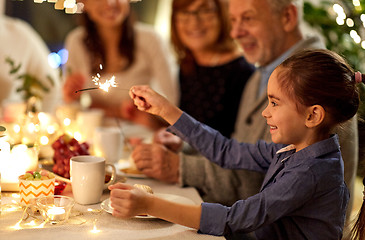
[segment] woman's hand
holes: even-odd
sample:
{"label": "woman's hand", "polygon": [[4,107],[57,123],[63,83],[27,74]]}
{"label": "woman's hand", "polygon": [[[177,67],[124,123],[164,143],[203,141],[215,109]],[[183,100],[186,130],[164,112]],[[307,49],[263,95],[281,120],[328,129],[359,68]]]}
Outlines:
{"label": "woman's hand", "polygon": [[74,93],[78,90],[82,89],[86,81],[85,76],[80,73],[75,73],[68,76],[63,86],[63,98],[66,103],[69,103],[74,101],[80,98],[80,94],[78,93]]}
{"label": "woman's hand", "polygon": [[111,191],[110,196],[111,206],[114,210],[113,211],[113,216],[124,218],[130,218],[135,216],[144,214],[144,215],[148,213],[148,206],[152,201],[153,195],[148,193],[143,190],[137,188],[127,184],[120,183],[117,183],[108,187]]}
{"label": "woman's hand", "polygon": [[154,91],[148,86],[134,86],[130,89],[129,94],[130,96],[139,110],[147,112],[152,114],[157,115],[163,118],[172,125],[178,120],[182,113],[182,111],[171,103],[165,98]]}

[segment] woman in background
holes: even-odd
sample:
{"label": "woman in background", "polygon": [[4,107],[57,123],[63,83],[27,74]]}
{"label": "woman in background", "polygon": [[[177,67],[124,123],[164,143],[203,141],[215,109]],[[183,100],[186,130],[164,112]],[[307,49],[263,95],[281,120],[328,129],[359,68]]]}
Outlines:
{"label": "woman in background", "polygon": [[66,65],[66,79],[63,90],[64,101],[68,103],[79,99],[80,94],[75,94],[76,90],[95,86],[91,77],[100,74],[102,83],[114,75],[117,83],[117,88],[110,88],[108,93],[98,90],[83,92],[90,94],[92,101],[91,107],[101,108],[105,110],[107,116],[122,118],[134,122],[156,128],[160,126],[160,122],[148,114],[136,110],[128,96],[128,91],[124,90],[136,84],[145,84],[149,85],[172,101],[176,103],[178,98],[178,87],[174,72],[175,68],[169,52],[158,35],[149,27],[145,25],[134,23],[131,14],[130,4],[128,0],[114,0],[110,1],[100,0],[80,0],[84,5],[84,9],[82,25],[69,33],[65,41],[66,48],[69,52],[69,59]]}
{"label": "woman in background", "polygon": [[[171,39],[180,67],[179,73],[180,93],[180,100],[179,105],[181,109],[200,121],[217,130],[226,137],[230,137],[234,129],[242,93],[246,82],[254,71],[254,67],[246,62],[239,48],[229,35],[230,30],[229,21],[227,14],[226,1],[222,0],[173,0],[172,5],[171,28]],[[192,154],[196,151],[187,144],[183,144],[179,137],[162,129],[155,134],[154,144],[141,144],[134,149],[132,156],[138,168],[147,176],[170,182],[176,181],[176,176],[171,169],[177,169],[180,161],[176,160],[171,166],[172,159],[176,159],[176,152],[182,151],[186,154]],[[158,174],[162,172],[171,174]],[[141,166],[151,166],[146,168]]]}
{"label": "woman in background", "polygon": [[227,16],[226,1],[220,0],[174,0],[172,4],[171,33],[171,39],[180,65],[179,78],[180,86],[181,90],[180,95],[180,108],[198,120],[216,129],[225,136],[229,137],[234,129],[237,114],[242,92],[246,82],[253,72],[255,68],[246,62],[238,47],[230,37],[229,17]]}

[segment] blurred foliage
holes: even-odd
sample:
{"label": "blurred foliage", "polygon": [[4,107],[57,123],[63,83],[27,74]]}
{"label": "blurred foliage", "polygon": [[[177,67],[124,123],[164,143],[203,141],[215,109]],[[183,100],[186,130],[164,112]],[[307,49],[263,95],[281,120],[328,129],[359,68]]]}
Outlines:
{"label": "blurred foliage", "polygon": [[347,18],[353,19],[354,25],[353,27],[348,27],[346,23],[342,25],[337,25],[336,20],[337,14],[332,9],[335,1],[326,1],[322,0],[317,6],[309,2],[304,2],[304,18],[307,23],[322,34],[325,39],[327,48],[340,54],[345,57],[354,69],[365,72],[365,50],[362,48],[360,43],[357,43],[351,38],[350,33],[351,30],[356,30],[358,34],[362,35],[364,41],[365,34],[365,30],[362,22],[360,18],[360,14],[364,14],[365,8],[365,0],[360,1],[362,11],[355,9],[351,1],[347,0],[343,1],[336,1],[344,8]]}
{"label": "blurred foliage", "polygon": [[[0,126],[0,131],[1,133],[0,138],[6,136],[1,132],[5,132],[6,130],[6,128],[2,126]],[[0,150],[1,152],[1,148]]]}
{"label": "blurred foliage", "polygon": [[[321,0],[317,5],[306,1],[304,3],[304,20],[312,27],[323,35],[327,49],[334,51],[345,57],[351,66],[357,71],[365,72],[365,50],[362,48],[361,43],[356,43],[350,35],[350,31],[354,30],[362,37],[362,41],[365,41],[365,30],[364,25],[360,18],[361,14],[365,14],[365,0],[359,0],[360,6],[355,8],[352,0],[332,1]],[[348,19],[352,19],[354,24],[351,28],[346,23],[342,25],[337,24],[336,19],[337,15],[333,9],[333,5],[336,3],[341,5]],[[365,89],[364,84],[359,84],[361,92],[361,97],[362,103],[359,110],[359,115],[365,120]]]}
{"label": "blurred foliage", "polygon": [[[18,73],[20,68],[21,68],[21,64],[15,64],[15,63],[11,58],[7,57],[4,61],[9,64],[11,68],[10,69],[9,74],[11,75],[15,75],[16,79],[16,80],[20,80],[22,81],[22,85],[16,89],[16,92],[22,93],[22,96],[24,101],[28,101],[30,98],[35,97],[38,99],[42,99],[43,98],[43,94],[48,92],[51,90],[46,86],[36,77],[27,73],[23,74]],[[51,86],[54,86],[54,81],[50,76],[46,76]]]}

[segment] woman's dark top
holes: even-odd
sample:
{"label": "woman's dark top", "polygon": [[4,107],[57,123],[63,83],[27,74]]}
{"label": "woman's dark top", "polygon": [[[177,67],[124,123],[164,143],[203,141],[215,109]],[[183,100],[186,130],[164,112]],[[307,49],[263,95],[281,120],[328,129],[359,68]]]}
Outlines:
{"label": "woman's dark top", "polygon": [[179,78],[181,90],[180,103],[180,108],[187,113],[199,121],[217,130],[224,136],[229,137],[233,133],[241,97],[245,84],[251,75],[255,70],[254,66],[250,65],[243,57],[240,57],[222,65],[211,67],[195,65],[196,69],[195,74],[185,74],[179,71]]}

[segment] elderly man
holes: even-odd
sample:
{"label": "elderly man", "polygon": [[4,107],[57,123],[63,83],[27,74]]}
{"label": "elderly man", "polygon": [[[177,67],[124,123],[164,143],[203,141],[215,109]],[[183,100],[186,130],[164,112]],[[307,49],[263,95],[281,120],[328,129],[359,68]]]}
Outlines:
{"label": "elderly man", "polygon": [[[302,12],[300,2],[295,0],[230,0],[229,9],[232,26],[231,35],[241,46],[248,62],[256,64],[259,68],[248,81],[242,96],[238,117],[232,137],[240,141],[254,143],[260,139],[271,141],[269,129],[264,118],[260,114],[267,105],[266,88],[269,77],[276,66],[295,52],[308,48],[325,48],[316,37],[304,38],[299,27]],[[161,144],[155,143],[149,145],[141,145],[136,148],[133,155],[137,168],[150,177],[173,183],[178,183],[184,186],[192,186],[197,188],[205,201],[218,202],[224,204],[231,204],[238,199],[244,199],[258,192],[262,182],[262,177],[259,173],[242,170],[233,170],[223,169],[211,163],[200,155],[188,155],[183,152],[175,153]],[[352,194],[358,158],[357,121],[353,119],[338,130],[343,157],[345,164],[345,180]]]}

